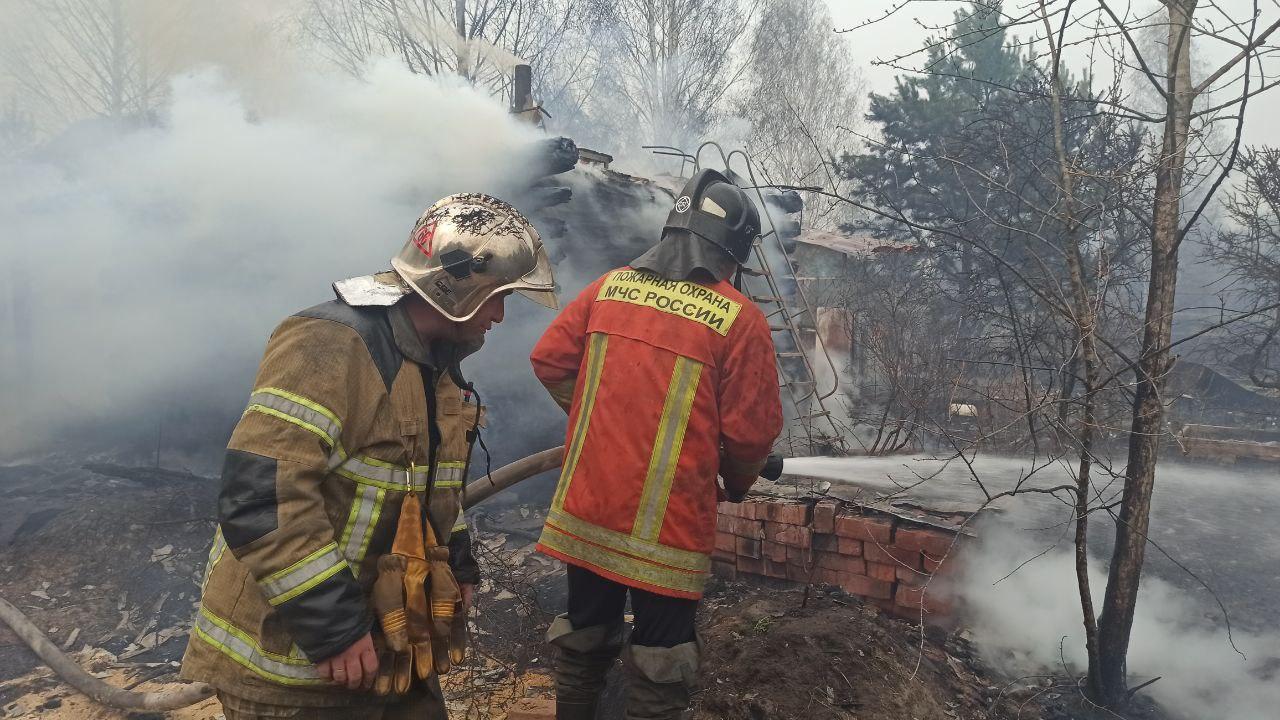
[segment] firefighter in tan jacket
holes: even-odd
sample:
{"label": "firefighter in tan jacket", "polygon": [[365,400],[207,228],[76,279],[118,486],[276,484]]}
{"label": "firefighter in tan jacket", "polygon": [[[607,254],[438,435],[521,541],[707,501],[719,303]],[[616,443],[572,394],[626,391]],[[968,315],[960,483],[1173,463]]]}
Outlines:
{"label": "firefighter in tan jacket", "polygon": [[437,202],[422,215],[390,271],[334,283],[338,299],[297,313],[280,324],[269,341],[247,407],[229,442],[218,505],[219,525],[181,675],[214,685],[228,720],[273,717],[328,718],[446,718],[437,676],[462,658],[466,608],[478,573],[460,503],[471,447],[483,418],[478,399],[457,368],[460,359],[479,348],[485,332],[502,319],[504,298],[514,291],[556,308],[552,271],[536,230],[515,208],[486,195],[454,195]]}

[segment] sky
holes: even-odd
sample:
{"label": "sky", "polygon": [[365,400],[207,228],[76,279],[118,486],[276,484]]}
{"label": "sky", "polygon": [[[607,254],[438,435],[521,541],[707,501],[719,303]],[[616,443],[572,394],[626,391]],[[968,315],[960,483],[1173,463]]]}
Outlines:
{"label": "sky", "polygon": [[[925,37],[944,32],[937,29],[948,24],[955,9],[969,4],[955,0],[912,0],[888,17],[873,24],[845,33],[855,59],[863,64],[862,71],[871,91],[881,93],[890,91],[900,70],[873,63],[878,59],[885,60],[920,47]],[[1280,112],[1280,88],[1252,100],[1247,111],[1244,138],[1245,144],[1280,143],[1280,127],[1268,120]],[[853,28],[903,5],[903,0],[827,0],[836,30]],[[1193,59],[1213,69],[1234,52],[1223,43],[1202,44],[1194,50]],[[1221,0],[1216,4],[1237,20],[1248,19],[1254,0]],[[1269,1],[1258,4],[1261,8],[1260,27],[1280,19],[1280,7]],[[1084,56],[1078,53],[1074,58],[1067,56],[1068,66],[1083,66]],[[1221,20],[1221,16],[1202,8],[1198,17]],[[1136,9],[1156,3],[1138,0],[1128,4]],[[1094,3],[1078,3],[1078,7],[1089,9]],[[1112,5],[1119,8],[1127,4],[1123,1]],[[1006,2],[1012,8],[1016,3]]]}

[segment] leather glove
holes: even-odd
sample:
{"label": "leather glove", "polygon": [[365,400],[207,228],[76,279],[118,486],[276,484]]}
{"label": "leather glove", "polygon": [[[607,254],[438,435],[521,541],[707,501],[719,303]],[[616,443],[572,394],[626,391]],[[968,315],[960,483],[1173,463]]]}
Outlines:
{"label": "leather glove", "polygon": [[427,593],[427,584],[432,565],[427,561],[421,502],[414,492],[403,499],[392,552],[379,558],[379,575],[374,584],[373,602],[385,635],[384,648],[380,652],[381,670],[374,689],[380,695],[405,693],[410,689],[413,675],[426,680],[434,671],[431,624],[432,620]]}
{"label": "leather glove", "polygon": [[402,694],[409,691],[412,671],[412,655],[409,647],[404,597],[406,559],[401,555],[389,554],[378,558],[378,576],[374,584],[372,597],[374,608],[383,631],[383,637],[374,636],[379,662],[379,673],[374,684],[374,692],[382,697],[391,693]]}
{"label": "leather glove", "polygon": [[[449,564],[449,547],[435,544],[435,533],[428,527],[427,532],[428,556],[431,567],[430,598],[431,602],[432,628],[435,668],[440,673],[447,673],[453,665],[461,662],[465,655],[465,614],[462,608],[462,595]],[[460,645],[456,641],[460,635],[462,639]]]}

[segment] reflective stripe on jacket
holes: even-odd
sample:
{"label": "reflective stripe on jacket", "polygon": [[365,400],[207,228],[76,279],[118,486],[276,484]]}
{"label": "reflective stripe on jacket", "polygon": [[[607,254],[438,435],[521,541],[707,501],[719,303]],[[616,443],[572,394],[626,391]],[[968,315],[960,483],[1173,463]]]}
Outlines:
{"label": "reflective stripe on jacket", "polygon": [[[422,343],[393,328],[399,308],[355,308],[334,300],[286,319],[271,336],[244,413],[229,440],[218,504],[219,523],[202,586],[202,598],[183,663],[182,677],[208,682],[224,692],[253,701],[293,706],[333,706],[371,701],[369,694],[351,693],[319,679],[313,663],[346,649],[373,627],[369,598],[379,556],[390,550],[401,503],[408,489],[428,493],[428,512],[439,539],[449,544],[459,582],[476,582],[476,570],[460,510],[469,432],[474,426],[477,412],[447,375],[406,356],[407,341],[419,352]],[[426,389],[431,382],[438,437],[433,441]]]}
{"label": "reflective stripe on jacket", "polygon": [[718,471],[735,488],[746,489],[760,471],[782,426],[776,362],[770,332],[762,312],[726,281],[712,285],[666,280],[647,272],[625,268],[610,273],[588,286],[555,320],[535,347],[531,359],[536,375],[569,414],[565,461],[538,548],[543,552],[631,586],[677,597],[700,597],[708,575],[714,542]]}

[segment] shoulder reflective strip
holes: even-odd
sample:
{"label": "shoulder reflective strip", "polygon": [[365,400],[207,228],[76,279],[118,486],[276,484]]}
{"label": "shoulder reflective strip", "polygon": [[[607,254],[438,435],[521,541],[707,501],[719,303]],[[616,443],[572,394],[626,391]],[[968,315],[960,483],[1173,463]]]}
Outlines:
{"label": "shoulder reflective strip", "polygon": [[553,508],[548,512],[547,525],[609,550],[688,572],[708,572],[711,564],[709,556],[698,552],[674,548],[623,533],[603,528],[580,519],[560,509]]}
{"label": "shoulder reflective strip", "polygon": [[635,536],[656,542],[660,533],[700,377],[702,363],[680,356],[676,358],[653,448],[632,532]]}
{"label": "shoulder reflective strip", "polygon": [[609,278],[601,285],[596,300],[621,302],[648,307],[704,325],[723,336],[727,334],[741,309],[741,304],[701,284],[688,281],[669,280],[645,271],[635,270],[620,270],[610,274]]}
{"label": "shoulder reflective strip", "polygon": [[227,546],[219,527],[215,532],[215,537],[208,556],[208,561],[201,585],[202,593],[205,588],[213,572],[214,568],[221,558]]}
{"label": "shoulder reflective strip", "polygon": [[339,541],[342,553],[348,562],[354,575],[358,576],[373,530],[377,523],[385,499],[386,489],[370,485],[363,485],[357,487],[347,522]]}
{"label": "shoulder reflective strip", "polygon": [[250,404],[247,411],[258,411],[292,423],[318,435],[332,447],[338,443],[341,433],[341,424],[332,412],[320,405],[304,397],[276,388],[259,388],[250,396]]}
{"label": "shoulder reflective strip", "polygon": [[281,684],[292,685],[319,685],[328,682],[319,676],[313,664],[309,660],[269,652],[264,649],[247,633],[233,626],[225,620],[214,615],[202,607],[194,622],[193,633],[200,639],[216,648],[231,659],[257,675]]}
{"label": "shoulder reflective strip", "polygon": [[561,507],[573,476],[579,459],[588,429],[596,395],[598,390],[607,351],[608,335],[601,333],[592,333],[589,340],[586,364],[587,368],[585,382],[576,420],[573,428],[562,471],[553,501],[553,507]]}
{"label": "shoulder reflective strip", "polygon": [[[332,472],[361,484],[399,491],[406,490],[406,478],[409,473],[408,469],[366,456],[354,456],[346,458]],[[413,489],[421,491],[426,489],[428,476],[425,471],[415,471]]]}
{"label": "shoulder reflective strip", "polygon": [[338,553],[337,544],[331,542],[297,562],[259,581],[260,585],[272,606],[281,604],[303,593],[327,579],[349,565]]}
{"label": "shoulder reflective strip", "polygon": [[566,533],[551,525],[547,525],[539,542],[548,549],[585,562],[612,573],[653,586],[691,593],[702,593],[708,577],[706,572],[690,572],[666,567],[617,553]]}

